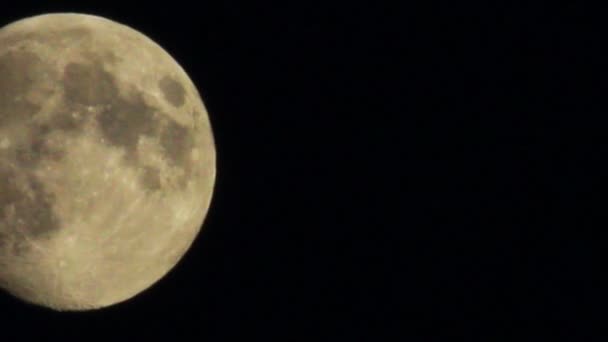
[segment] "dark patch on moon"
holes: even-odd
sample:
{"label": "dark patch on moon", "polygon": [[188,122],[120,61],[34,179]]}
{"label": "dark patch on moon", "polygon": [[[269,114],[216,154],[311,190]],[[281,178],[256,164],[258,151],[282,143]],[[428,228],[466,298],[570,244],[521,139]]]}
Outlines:
{"label": "dark patch on moon", "polygon": [[14,103],[7,104],[0,100],[0,125],[9,123],[13,123],[19,120],[27,120],[31,118],[31,116],[39,111],[41,107],[35,104],[28,101],[19,100],[12,102]]}
{"label": "dark patch on moon", "polygon": [[51,126],[55,129],[61,130],[68,133],[77,132],[82,128],[87,118],[86,115],[88,114],[84,108],[72,107],[64,104],[61,108],[66,107],[63,109],[56,113],[51,119],[47,121],[47,125]]}
{"label": "dark patch on moon", "polygon": [[[156,108],[146,103],[142,95],[135,88],[130,96],[121,95],[114,76],[103,68],[103,62],[87,64],[72,63],[67,65],[64,72],[65,92],[65,101],[75,105],[100,106],[101,110],[95,118],[101,134],[108,144],[125,150],[125,161],[133,167],[139,167],[138,162],[137,147],[140,136],[158,137],[160,133],[160,142],[166,154],[167,159],[180,166],[184,165],[185,159],[190,150],[192,143],[188,129],[179,125],[173,121],[159,118]],[[147,167],[140,174],[140,183],[144,189],[154,191],[161,189],[160,170]],[[184,102],[184,90],[178,83],[166,78],[162,84],[165,94],[174,106]],[[81,122],[68,111],[57,116],[52,126],[69,130],[79,129]],[[166,122],[166,127],[161,131],[162,122]]]}
{"label": "dark patch on moon", "polygon": [[176,166],[183,167],[188,161],[188,157],[191,151],[193,144],[193,140],[188,128],[177,123],[175,121],[169,120],[166,126],[161,133],[160,138],[160,143],[165,152],[165,155],[170,162]]}
{"label": "dark patch on moon", "polygon": [[104,105],[113,102],[118,96],[118,90],[114,83],[114,78],[109,72],[105,71],[101,63],[88,64],[74,63],[69,63],[64,70],[63,82],[65,91],[65,96],[68,101],[88,106]]}
{"label": "dark patch on moon", "polygon": [[[147,103],[140,92],[135,87],[129,95],[121,95],[116,78],[104,68],[105,61],[93,59],[92,63],[71,63],[66,66],[63,73],[64,95],[64,102],[60,107],[66,109],[55,114],[47,124],[54,129],[70,132],[80,130],[88,114],[86,106],[95,106],[98,112],[95,117],[101,135],[109,145],[122,149],[126,152],[125,161],[133,167],[141,167],[138,163],[137,145],[141,136],[158,137],[167,161],[174,166],[181,168],[186,172],[184,178],[189,177],[190,163],[189,156],[194,143],[189,127],[183,126],[163,115],[158,115],[158,109]],[[175,106],[183,105],[185,98],[185,90],[179,83],[166,76],[159,84],[167,100]],[[140,183],[144,189],[157,191],[162,187],[159,170],[152,168],[143,168],[140,174]],[[33,145],[31,151],[26,151],[24,160],[35,164],[36,159],[54,152],[42,149],[44,145],[39,146]]]}
{"label": "dark patch on moon", "polygon": [[198,110],[193,110],[191,114],[192,116],[192,126],[194,130],[198,130],[200,127],[202,117],[202,113]]}
{"label": "dark patch on moon", "polygon": [[154,191],[161,189],[161,185],[160,170],[150,167],[144,167],[142,170],[141,179],[142,185],[145,189],[149,190]]}
{"label": "dark patch on moon", "polygon": [[182,170],[183,174],[175,180],[179,188],[185,188],[192,175],[192,166],[191,153],[194,146],[194,140],[189,128],[181,125],[173,121],[167,121],[167,124],[162,131],[160,137],[160,143],[164,151],[165,156],[169,164]]}
{"label": "dark patch on moon", "polygon": [[[7,233],[0,230],[0,250],[4,250],[8,242],[8,235]],[[2,229],[2,225],[0,222],[0,229]]]}
{"label": "dark patch on moon", "polygon": [[28,120],[34,114],[40,110],[40,106],[29,101],[24,97],[32,88],[37,80],[43,72],[44,65],[38,56],[28,51],[10,51],[0,57],[0,125],[2,125],[20,120]]}
{"label": "dark patch on moon", "polygon": [[65,155],[65,151],[60,150],[50,147],[47,142],[47,139],[52,129],[48,124],[33,126],[29,143],[15,147],[15,158],[19,165],[27,169],[35,167],[38,163],[44,159],[51,160],[59,162]]}
{"label": "dark patch on moon", "polygon": [[31,174],[19,175],[16,170],[0,166],[0,195],[0,229],[4,234],[17,235],[22,234],[34,239],[41,238],[53,233],[61,228],[60,221],[53,211],[52,204],[55,200],[54,196],[45,190],[42,183],[35,177]]}
{"label": "dark patch on moon", "polygon": [[183,86],[179,82],[172,78],[168,76],[164,76],[159,82],[159,87],[163,94],[165,99],[171,104],[176,107],[181,107],[185,102],[185,90]]}
{"label": "dark patch on moon", "polygon": [[[128,97],[121,96],[115,77],[104,69],[103,62],[98,61],[90,64],[71,63],[66,66],[64,73],[65,98],[68,103],[89,106],[99,106],[103,108],[96,118],[100,131],[107,142],[111,145],[125,149],[129,160],[136,159],[136,148],[140,135],[154,135],[158,130],[159,123],[155,118],[155,108],[148,105],[140,94],[135,94]],[[71,118],[72,113],[61,114],[58,124],[68,129],[77,129],[79,125],[78,118]]]}
{"label": "dark patch on moon", "polygon": [[76,111],[70,113],[62,113],[53,117],[49,122],[54,127],[63,131],[70,132],[78,131],[84,123],[85,118],[82,112]]}
{"label": "dark patch on moon", "polygon": [[23,145],[16,147],[15,151],[16,159],[20,166],[27,167],[33,167],[37,165],[43,158],[48,158],[52,156],[53,159],[58,159],[62,156],[59,154],[55,155],[55,153],[59,153],[59,151],[53,151],[45,144],[44,137],[37,137],[31,144]]}
{"label": "dark patch on moon", "polygon": [[[111,105],[97,116],[97,120],[104,138],[112,145],[126,149],[128,153],[135,153],[140,135],[145,135],[152,136],[157,132],[158,124],[154,117],[155,111],[153,107],[147,105],[139,95],[131,99],[115,98]],[[136,157],[135,154],[129,157]]]}
{"label": "dark patch on moon", "polygon": [[29,213],[29,217],[25,220],[24,231],[30,236],[36,238],[49,232],[53,232],[60,229],[59,219],[55,214],[52,207],[52,203],[55,201],[55,197],[44,189],[43,184],[34,176],[28,176],[28,182],[32,197],[28,196],[26,201],[22,201],[22,205],[18,207],[17,212],[21,212],[22,214],[26,214],[26,209]]}

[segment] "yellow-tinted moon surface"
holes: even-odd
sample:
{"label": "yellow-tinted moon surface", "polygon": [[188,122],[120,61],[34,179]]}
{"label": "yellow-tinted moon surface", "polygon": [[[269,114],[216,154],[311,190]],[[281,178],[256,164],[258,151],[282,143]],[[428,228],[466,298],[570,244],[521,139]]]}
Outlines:
{"label": "yellow-tinted moon surface", "polygon": [[174,267],[190,247],[200,230],[210,205],[216,176],[216,150],[207,110],[193,82],[174,58],[150,38],[127,26],[98,16],[70,13],[57,13],[35,16],[14,22],[0,29],[0,288],[24,301],[58,310],[87,310],[105,307],[130,299],[156,283]]}

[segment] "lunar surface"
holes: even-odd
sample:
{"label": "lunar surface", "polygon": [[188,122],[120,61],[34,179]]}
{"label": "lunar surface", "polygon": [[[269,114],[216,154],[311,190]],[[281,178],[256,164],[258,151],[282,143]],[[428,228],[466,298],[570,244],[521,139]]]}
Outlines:
{"label": "lunar surface", "polygon": [[216,174],[215,146],[207,111],[195,86],[181,66],[162,48],[149,38],[129,27],[101,17],[81,14],[63,13],[36,16],[17,21],[0,29],[0,288],[24,301],[58,310],[87,310],[109,306],[130,299],[156,283],[174,267],[190,247],[200,230],[210,205]]}

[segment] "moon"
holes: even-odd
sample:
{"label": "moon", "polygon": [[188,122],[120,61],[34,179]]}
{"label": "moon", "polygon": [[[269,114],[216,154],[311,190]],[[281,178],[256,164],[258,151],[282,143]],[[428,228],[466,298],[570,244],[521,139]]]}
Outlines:
{"label": "moon", "polygon": [[216,150],[208,113],[199,93],[189,76],[170,54],[148,37],[132,28],[103,17],[76,13],[52,13],[22,19],[0,29],[0,288],[23,301],[61,311],[78,311],[102,308],[128,300],[155,284],[175,266],[188,250],[201,229],[210,206],[216,175]]}

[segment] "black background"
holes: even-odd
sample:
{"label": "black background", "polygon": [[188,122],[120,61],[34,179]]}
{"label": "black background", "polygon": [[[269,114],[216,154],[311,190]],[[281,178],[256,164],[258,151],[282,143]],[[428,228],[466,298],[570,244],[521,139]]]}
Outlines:
{"label": "black background", "polygon": [[602,317],[600,251],[605,213],[606,58],[605,11],[578,3],[548,6],[526,2],[458,2],[410,1],[396,5],[386,1],[291,1],[273,2],[235,1],[200,1],[189,5],[177,2],[110,5],[63,4],[4,8],[0,15],[2,25],[35,14],[70,11],[101,15],[133,27],[156,41],[177,59],[197,85],[209,111],[218,150],[218,177],[213,202],[200,237],[178,266],[162,281],[132,300],[103,310],[84,313],[58,313],[24,304],[8,296],[0,296],[0,325],[40,335],[81,338],[102,335],[112,338],[226,341],[232,338],[253,340],[320,341],[449,341],[453,340],[512,341],[556,333],[571,340],[596,338],[589,322]]}

